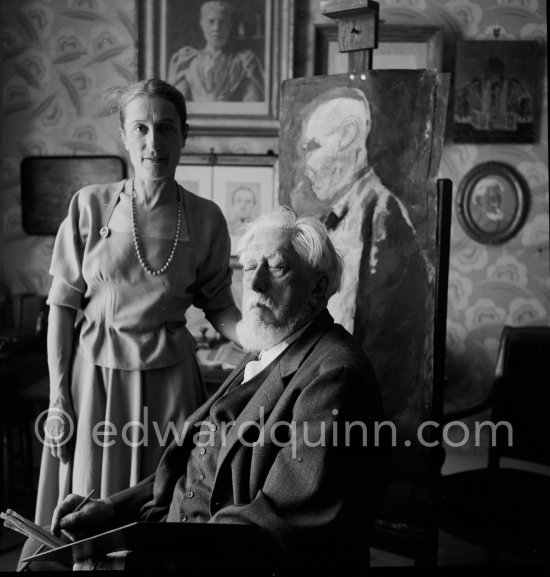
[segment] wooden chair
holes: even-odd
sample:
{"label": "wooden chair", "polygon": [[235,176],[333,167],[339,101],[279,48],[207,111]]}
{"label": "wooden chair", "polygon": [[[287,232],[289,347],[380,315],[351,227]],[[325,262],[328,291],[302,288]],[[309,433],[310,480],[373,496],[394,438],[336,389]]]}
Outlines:
{"label": "wooden chair", "polygon": [[[489,564],[512,563],[550,565],[550,420],[548,413],[550,406],[550,388],[547,381],[550,373],[550,326],[531,326],[517,327],[505,326],[502,332],[493,386],[486,398],[474,406],[445,415],[443,422],[449,422],[480,414],[490,408],[490,422],[498,426],[489,439],[488,464],[486,468],[455,473],[441,477],[441,497],[439,511],[439,528],[465,541],[485,548]],[[481,417],[480,422],[489,420]]]}

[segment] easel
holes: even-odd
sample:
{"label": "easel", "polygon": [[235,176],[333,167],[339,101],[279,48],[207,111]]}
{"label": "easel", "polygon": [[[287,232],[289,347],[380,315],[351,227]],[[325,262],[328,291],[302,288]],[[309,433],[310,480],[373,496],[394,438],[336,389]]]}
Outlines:
{"label": "easel", "polygon": [[[424,468],[427,487],[418,487],[412,481],[413,475],[411,471],[410,509],[416,511],[412,520],[378,519],[372,538],[372,546],[384,550],[414,559],[415,565],[432,566],[437,565],[438,541],[438,525],[437,521],[439,493],[439,479],[442,462],[442,449],[426,450],[425,462],[417,465]],[[424,384],[431,387],[431,418],[439,422],[442,410],[442,395],[444,380],[447,295],[452,192],[452,181],[440,178],[437,182],[437,243],[435,303],[435,314],[433,330],[433,382]],[[337,21],[339,50],[348,53],[348,69],[350,76],[372,70],[373,50],[378,47],[379,3],[371,0],[328,0],[321,3],[321,10],[324,15]],[[439,428],[429,440],[441,442]]]}
{"label": "easel", "polygon": [[372,50],[378,47],[379,3],[372,0],[329,0],[321,2],[321,10],[324,15],[336,20],[338,24],[338,40],[340,52],[348,52],[349,61],[348,66],[350,72],[372,70]]}

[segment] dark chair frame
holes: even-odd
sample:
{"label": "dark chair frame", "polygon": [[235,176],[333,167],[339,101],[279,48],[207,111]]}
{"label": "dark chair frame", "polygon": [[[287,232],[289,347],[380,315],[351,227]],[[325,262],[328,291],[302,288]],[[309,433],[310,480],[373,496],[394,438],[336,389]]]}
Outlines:
{"label": "dark chair frame", "polygon": [[[442,419],[443,424],[477,415],[491,409],[490,421],[494,424],[507,422],[511,424],[513,443],[509,443],[509,430],[498,427],[494,438],[488,449],[488,463],[485,469],[461,472],[445,476],[441,478],[442,499],[440,503],[440,528],[485,548],[489,565],[504,562],[550,564],[550,477],[546,473],[550,468],[550,420],[547,416],[550,399],[546,378],[550,372],[550,326],[505,326],[502,331],[493,385],[484,399],[469,407],[445,414]],[[531,470],[516,469],[503,463],[504,457],[529,464]]]}

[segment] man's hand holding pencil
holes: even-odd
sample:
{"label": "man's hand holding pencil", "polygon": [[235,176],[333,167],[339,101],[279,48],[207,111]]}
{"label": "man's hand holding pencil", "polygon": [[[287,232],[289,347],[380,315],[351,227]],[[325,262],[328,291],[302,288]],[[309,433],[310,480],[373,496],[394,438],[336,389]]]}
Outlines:
{"label": "man's hand holding pencil", "polygon": [[[114,512],[112,507],[108,502],[101,500],[90,500],[91,494],[86,497],[75,494],[69,494],[55,510],[52,521],[52,531],[55,535],[64,534],[75,541],[103,531],[111,527],[114,519]],[[93,570],[97,569],[112,570],[124,570],[126,551],[106,555],[99,559],[90,559],[74,562],[73,571]]]}
{"label": "man's hand holding pencil", "polygon": [[111,505],[107,502],[102,500],[90,499],[91,494],[86,497],[75,494],[69,494],[56,509],[53,514],[51,530],[53,534],[58,537],[63,534],[73,540],[78,540],[98,533],[111,528],[114,520],[114,513]]}
{"label": "man's hand holding pencil", "polygon": [[[52,549],[103,531],[111,525],[114,518],[112,506],[107,502],[100,500],[92,500],[91,497],[94,492],[93,490],[85,497],[75,494],[70,495],[56,508],[52,521],[51,532],[46,528],[42,528],[11,510],[1,514],[6,526],[38,541],[42,544],[35,552],[22,563],[19,570],[23,572],[36,556],[46,548]],[[88,559],[73,563],[73,570],[108,569],[124,569],[127,551],[120,551],[115,553],[106,555],[98,559]]]}

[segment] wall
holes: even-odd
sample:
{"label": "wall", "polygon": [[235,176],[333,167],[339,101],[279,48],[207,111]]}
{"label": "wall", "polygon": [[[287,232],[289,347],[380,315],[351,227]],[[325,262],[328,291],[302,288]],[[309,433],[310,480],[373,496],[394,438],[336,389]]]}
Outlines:
{"label": "wall", "polygon": [[[116,121],[103,110],[101,97],[108,87],[136,79],[136,0],[0,0],[1,91],[0,112],[2,123],[0,149],[1,160],[0,215],[0,279],[4,279],[13,294],[32,292],[46,295],[50,281],[47,269],[54,239],[48,237],[29,237],[22,231],[19,182],[19,161],[29,154],[123,154]],[[448,408],[457,408],[480,397],[490,384],[500,332],[504,324],[550,323],[549,220],[548,196],[547,67],[541,77],[543,102],[538,143],[531,145],[457,145],[447,142],[439,175],[453,180],[455,191],[465,174],[475,165],[490,160],[506,162],[516,167],[530,184],[531,206],[526,224],[517,236],[500,247],[489,247],[470,240],[453,214],[448,313],[448,385],[445,397]],[[455,42],[460,39],[491,39],[490,26],[498,24],[503,39],[533,39],[547,43],[546,4],[543,0],[381,0],[381,19],[389,23],[441,25],[444,35],[443,71],[453,71]],[[296,76],[313,74],[315,24],[334,22],[321,14],[318,0],[298,0],[294,65]],[[271,149],[278,151],[277,139],[215,139],[205,137],[189,139],[188,151],[246,152],[264,153]]]}

